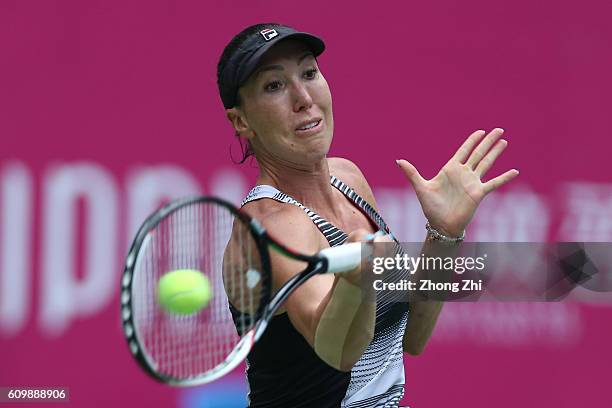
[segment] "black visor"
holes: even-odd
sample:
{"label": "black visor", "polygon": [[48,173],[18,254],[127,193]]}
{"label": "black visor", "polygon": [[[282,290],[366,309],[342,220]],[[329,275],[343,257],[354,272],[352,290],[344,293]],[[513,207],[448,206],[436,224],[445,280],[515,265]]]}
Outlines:
{"label": "black visor", "polygon": [[236,104],[238,93],[238,89],[244,84],[257,68],[262,57],[270,48],[280,41],[290,38],[301,41],[307,45],[315,57],[319,56],[325,49],[325,44],[321,39],[311,34],[303,32],[299,32],[289,27],[283,26],[272,26],[269,28],[265,28],[245,40],[241,45],[232,55],[224,67],[219,86],[222,101],[225,109],[233,108]]}

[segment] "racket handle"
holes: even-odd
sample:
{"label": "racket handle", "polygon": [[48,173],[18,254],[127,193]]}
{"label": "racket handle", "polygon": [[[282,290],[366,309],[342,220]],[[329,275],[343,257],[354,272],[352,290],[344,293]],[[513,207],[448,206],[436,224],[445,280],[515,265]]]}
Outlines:
{"label": "racket handle", "polygon": [[335,247],[326,248],[320,251],[319,254],[327,259],[328,263],[328,268],[326,273],[341,273],[350,271],[356,268],[360,265],[362,259],[361,256],[362,243],[358,242],[355,242]]}

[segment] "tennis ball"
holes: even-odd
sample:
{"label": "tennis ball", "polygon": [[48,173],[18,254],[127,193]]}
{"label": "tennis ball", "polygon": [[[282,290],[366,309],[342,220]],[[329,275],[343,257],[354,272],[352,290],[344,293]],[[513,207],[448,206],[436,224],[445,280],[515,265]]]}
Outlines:
{"label": "tennis ball", "polygon": [[206,307],[212,296],[212,292],[210,282],[207,276],[197,270],[189,269],[182,269],[169,272],[163,275],[160,279],[158,285],[158,302],[169,313],[181,315],[189,315],[197,312]]}

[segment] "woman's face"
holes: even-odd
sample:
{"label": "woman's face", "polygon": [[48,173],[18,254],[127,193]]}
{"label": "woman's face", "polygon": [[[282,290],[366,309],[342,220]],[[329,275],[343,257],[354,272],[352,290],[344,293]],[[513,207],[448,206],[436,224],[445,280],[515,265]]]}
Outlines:
{"label": "woman's face", "polygon": [[[273,160],[288,164],[303,165],[311,164],[325,157],[329,149],[333,134],[333,120],[331,95],[327,82],[319,70],[315,58],[305,45],[296,40],[286,40],[272,47],[261,60],[260,66],[239,91],[241,106],[230,110],[240,117],[233,119],[234,125],[242,136],[249,138],[258,160]],[[232,119],[232,115],[228,112],[228,116]]]}

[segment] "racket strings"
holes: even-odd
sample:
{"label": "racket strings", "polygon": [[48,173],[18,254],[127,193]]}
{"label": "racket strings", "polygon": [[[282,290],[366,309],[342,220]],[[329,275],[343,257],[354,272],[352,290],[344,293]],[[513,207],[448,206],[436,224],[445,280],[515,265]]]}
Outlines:
{"label": "racket strings", "polygon": [[[176,379],[187,379],[200,376],[227,363],[228,356],[234,349],[243,334],[252,328],[257,319],[265,299],[267,281],[262,276],[261,260],[256,242],[247,226],[225,207],[213,203],[197,202],[180,208],[163,219],[149,234],[138,255],[140,261],[135,269],[132,290],[134,310],[134,325],[146,359],[158,373]],[[165,274],[179,269],[188,269],[200,271],[209,279],[212,296],[207,306],[196,313],[185,315],[170,313],[161,307],[158,302],[157,286],[160,278]]]}

